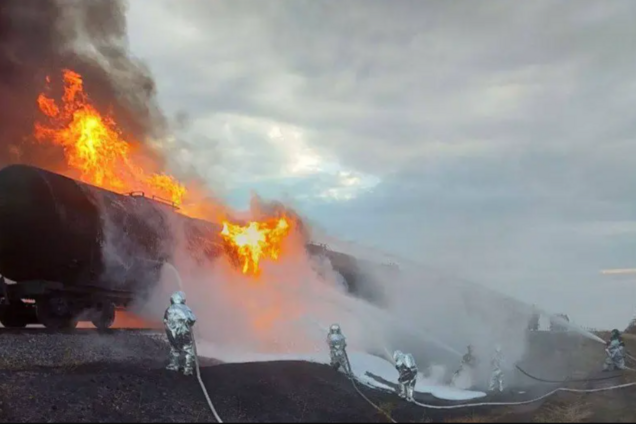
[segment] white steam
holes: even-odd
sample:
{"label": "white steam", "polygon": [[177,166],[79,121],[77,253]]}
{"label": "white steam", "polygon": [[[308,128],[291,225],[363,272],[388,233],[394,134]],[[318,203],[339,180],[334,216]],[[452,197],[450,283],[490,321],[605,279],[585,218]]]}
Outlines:
{"label": "white steam", "polygon": [[[445,369],[452,373],[468,343],[473,344],[478,355],[489,356],[495,343],[501,343],[511,361],[522,357],[525,347],[526,314],[515,314],[506,304],[485,294],[433,280],[424,275],[405,270],[398,275],[360,264],[366,278],[356,283],[360,287],[381,292],[380,306],[348,294],[341,274],[333,269],[328,259],[322,255],[311,256],[306,253],[301,236],[290,236],[283,246],[285,253],[278,262],[266,261],[261,262],[262,274],[256,279],[244,275],[223,256],[211,262],[196,260],[189,255],[183,229],[176,220],[171,225],[172,236],[177,242],[172,264],[177,269],[190,304],[198,317],[197,336],[206,342],[236,350],[258,353],[306,353],[326,349],[325,332],[331,323],[339,323],[348,339],[349,348],[365,350],[385,357],[396,349],[412,352],[423,369],[435,370],[435,377],[441,380]],[[170,293],[178,288],[175,272],[169,267],[163,270],[161,283],[144,308],[144,313],[158,319],[167,307]]]}
{"label": "white steam", "polygon": [[[160,282],[139,310],[147,318],[160,319],[169,303],[170,294],[179,288],[186,292],[188,302],[199,319],[194,330],[202,346],[215,346],[248,353],[273,354],[313,353],[326,350],[326,331],[330,324],[339,322],[348,340],[349,349],[366,351],[390,359],[395,349],[413,353],[421,371],[440,382],[449,381],[469,343],[478,359],[477,379],[483,382],[490,370],[490,361],[495,345],[501,345],[505,357],[504,370],[513,371],[516,364],[522,360],[527,350],[527,325],[533,310],[531,306],[477,286],[431,275],[414,266],[402,266],[400,270],[374,265],[370,262],[358,261],[358,278],[355,284],[344,279],[342,273],[335,270],[327,257],[319,255],[311,256],[306,252],[303,237],[295,233],[285,240],[284,253],[278,261],[261,261],[262,274],[257,278],[243,275],[224,255],[208,262],[192,255],[182,220],[172,219],[167,213],[161,225],[167,225],[170,231],[169,239],[174,242],[171,263],[163,267]],[[347,293],[348,288],[357,290],[360,298]],[[117,243],[109,247],[119,250],[123,244]],[[131,254],[128,245],[125,254]],[[205,356],[205,349],[198,352]]]}

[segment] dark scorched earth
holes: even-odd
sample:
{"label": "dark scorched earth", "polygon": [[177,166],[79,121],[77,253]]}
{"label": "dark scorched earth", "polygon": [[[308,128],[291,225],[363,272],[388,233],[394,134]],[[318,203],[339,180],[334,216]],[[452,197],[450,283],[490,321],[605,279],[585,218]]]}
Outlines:
{"label": "dark scorched earth", "polygon": [[[165,370],[168,347],[164,334],[135,331],[114,331],[100,334],[92,330],[57,333],[43,331],[7,331],[0,328],[0,422],[215,422],[195,376],[188,377]],[[218,413],[225,422],[387,422],[387,418],[372,407],[357,393],[349,380],[326,365],[297,361],[233,364],[223,364],[210,360],[202,360],[202,377]],[[389,393],[358,386],[367,397],[392,415],[397,422],[439,421],[470,415],[470,408],[446,411],[424,409],[408,403]],[[418,401],[441,404],[439,400],[420,394]],[[474,413],[483,414],[489,412],[485,407]]]}

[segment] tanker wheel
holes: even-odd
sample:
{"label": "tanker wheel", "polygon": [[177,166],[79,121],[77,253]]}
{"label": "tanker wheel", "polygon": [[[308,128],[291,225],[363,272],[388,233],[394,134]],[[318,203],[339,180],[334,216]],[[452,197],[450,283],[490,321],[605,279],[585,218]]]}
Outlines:
{"label": "tanker wheel", "polygon": [[111,303],[107,303],[99,306],[93,313],[93,317],[91,320],[92,324],[99,330],[105,330],[111,327],[114,323],[116,314],[115,309],[115,305]]}
{"label": "tanker wheel", "polygon": [[52,298],[50,299],[40,300],[36,302],[36,313],[39,322],[47,328],[55,330],[73,329],[77,327],[78,321],[73,315],[69,313],[66,307],[66,301],[62,298]]}
{"label": "tanker wheel", "polygon": [[0,319],[0,323],[6,328],[22,328],[26,327],[27,323],[23,317],[17,316],[13,316],[9,314],[5,313]]}

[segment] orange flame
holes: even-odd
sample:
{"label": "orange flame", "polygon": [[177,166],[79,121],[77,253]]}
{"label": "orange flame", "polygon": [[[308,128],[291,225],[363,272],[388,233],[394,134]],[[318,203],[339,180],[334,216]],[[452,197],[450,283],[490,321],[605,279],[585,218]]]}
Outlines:
{"label": "orange flame", "polygon": [[241,226],[224,221],[221,235],[237,258],[242,264],[242,270],[243,274],[250,274],[256,276],[260,274],[259,262],[263,258],[267,258],[277,260],[280,255],[283,241],[290,232],[292,227],[290,222],[285,216],[277,219],[273,219],[263,222],[250,222],[245,226]]}
{"label": "orange flame", "polygon": [[[34,131],[35,138],[41,143],[50,143],[63,148],[67,164],[71,170],[78,173],[81,181],[116,192],[142,191],[171,201],[177,206],[181,206],[187,194],[189,198],[198,194],[194,186],[190,192],[172,176],[162,173],[148,172],[134,156],[133,145],[126,140],[112,116],[99,114],[84,91],[82,76],[70,70],[63,70],[64,91],[60,104],[43,92],[37,99],[38,107],[47,119],[47,124],[36,123]],[[214,222],[223,222],[222,238],[231,256],[239,259],[244,274],[259,275],[259,263],[262,258],[278,259],[283,239],[291,232],[291,221],[284,217],[263,222],[251,222],[245,227],[230,223],[224,212],[220,212],[218,205],[212,208],[202,204],[185,205],[185,214],[202,218],[213,218]],[[45,80],[50,84],[50,77]]]}
{"label": "orange flame", "polygon": [[181,204],[186,193],[186,188],[171,176],[164,174],[147,173],[133,159],[130,145],[123,137],[120,130],[111,116],[103,116],[93,107],[83,89],[83,82],[80,75],[70,70],[63,70],[64,92],[61,106],[44,94],[40,94],[37,100],[41,112],[49,118],[51,125],[35,124],[35,138],[40,142],[50,142],[63,148],[69,166],[79,172],[79,179],[87,183],[118,192],[136,190],[146,191],[150,194],[169,200],[177,205]]}

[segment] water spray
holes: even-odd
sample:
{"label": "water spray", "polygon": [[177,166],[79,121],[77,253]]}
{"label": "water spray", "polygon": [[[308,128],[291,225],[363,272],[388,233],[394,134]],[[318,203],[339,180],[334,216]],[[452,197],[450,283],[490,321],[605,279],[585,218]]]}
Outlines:
{"label": "water spray", "polygon": [[145,259],[139,259],[139,260],[151,263],[156,265],[161,268],[166,267],[171,270],[175,278],[176,284],[177,285],[179,290],[183,290],[183,287],[182,280],[178,271],[170,262],[165,261],[161,262],[156,260],[148,259],[143,258]]}
{"label": "water spray", "polygon": [[175,278],[179,290],[183,290],[183,287],[182,280],[178,271],[172,264],[168,262],[164,262],[163,265],[172,271],[173,274]]}
{"label": "water spray", "polygon": [[387,359],[389,359],[395,366],[395,363],[393,357],[390,353],[386,346],[383,346],[383,349],[386,355]]}
{"label": "water spray", "polygon": [[543,314],[548,316],[553,322],[556,322],[570,330],[571,330],[589,339],[593,340],[602,344],[605,344],[605,341],[598,336],[593,333],[578,326],[568,321],[557,315],[550,314],[543,310],[534,306],[535,310]]}
{"label": "water spray", "polygon": [[[354,302],[356,307],[360,309],[358,313],[365,313],[371,316],[375,314],[376,318],[379,315],[391,322],[393,322],[412,334],[426,341],[431,342],[451,353],[461,358],[462,354],[452,347],[442,341],[432,337],[414,326],[410,323],[406,322],[391,315],[387,312],[373,305],[360,301],[349,296],[345,296],[343,297]],[[358,315],[350,306],[344,304],[343,299],[335,298],[328,298],[324,295],[314,291],[312,295],[322,299],[329,303],[339,306],[345,311],[354,315]]]}
{"label": "water spray", "polygon": [[[414,260],[384,252],[376,248],[370,248],[355,242],[333,239],[329,237],[330,241],[340,245],[344,244],[351,245],[355,248],[360,248],[367,252],[373,251],[380,255],[385,259],[389,259],[400,264],[401,267],[405,269],[409,266],[412,270],[419,271],[431,271],[430,267],[428,267]],[[567,328],[587,338],[603,344],[605,343],[600,337],[580,327],[544,311],[534,306],[535,310],[539,311],[543,314],[551,317],[562,323]],[[498,295],[504,298],[518,303],[522,302],[495,290],[489,288],[477,282],[470,282],[453,275],[453,279],[457,282],[479,287],[484,290]],[[636,269],[629,269],[627,270],[609,270],[602,273],[612,273],[612,271],[619,271],[614,273],[636,273]],[[367,260],[372,260],[367,253],[361,252],[360,257],[367,256]],[[343,253],[348,249],[342,249]],[[375,255],[371,252],[371,257]]]}
{"label": "water spray", "polygon": [[[381,316],[389,321],[398,325],[412,334],[420,337],[437,345],[445,350],[458,356],[461,356],[462,354],[449,345],[438,339],[432,337],[410,323],[410,322],[397,318],[386,311],[374,305],[356,299],[346,295],[344,298],[353,301],[356,307],[360,309],[359,313],[366,313],[370,316],[374,315]],[[334,299],[332,300],[326,299],[327,301],[340,306],[345,310],[355,315],[355,312],[350,308],[343,304],[343,299]]]}

